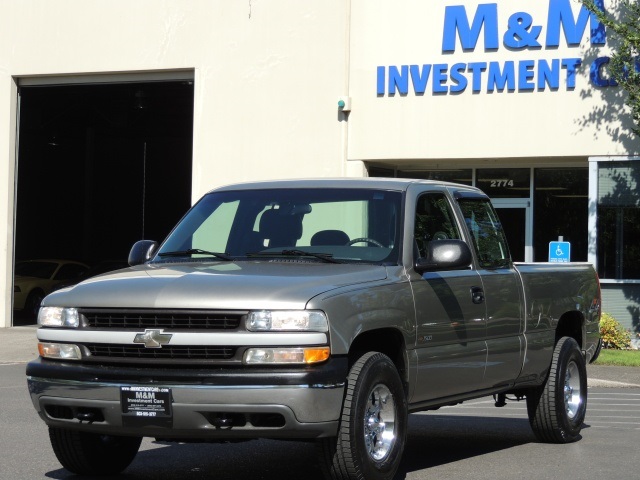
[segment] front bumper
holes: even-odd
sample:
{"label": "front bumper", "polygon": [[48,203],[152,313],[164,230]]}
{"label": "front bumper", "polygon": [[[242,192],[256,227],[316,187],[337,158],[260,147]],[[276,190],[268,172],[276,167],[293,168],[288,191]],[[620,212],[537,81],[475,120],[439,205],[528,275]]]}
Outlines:
{"label": "front bumper", "polygon": [[[347,365],[347,358],[333,358],[321,366],[301,370],[263,369],[158,369],[112,366],[94,366],[38,359],[28,364],[27,371],[29,390],[33,404],[41,417],[48,425],[105,434],[145,436],[168,439],[217,440],[251,438],[316,438],[336,435],[343,400]],[[171,389],[172,416],[168,424],[133,425],[123,420],[120,392],[122,386],[151,386]]]}

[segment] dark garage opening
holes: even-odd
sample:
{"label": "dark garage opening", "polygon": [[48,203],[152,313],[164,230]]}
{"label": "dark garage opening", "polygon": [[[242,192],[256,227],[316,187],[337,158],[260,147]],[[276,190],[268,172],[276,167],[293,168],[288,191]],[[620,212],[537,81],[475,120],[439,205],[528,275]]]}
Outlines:
{"label": "dark garage opening", "polygon": [[[38,259],[55,259],[79,261],[89,266],[114,267],[125,263],[132,243],[143,238],[162,240],[191,204],[193,113],[193,81],[129,83],[21,87],[20,93],[19,151],[18,156],[15,251],[16,269],[24,261]],[[26,292],[16,293],[20,285],[16,276],[14,288],[14,324],[32,323],[35,319],[32,311],[24,310]],[[40,288],[45,295],[51,287],[50,282],[36,287],[27,284],[26,289]]]}

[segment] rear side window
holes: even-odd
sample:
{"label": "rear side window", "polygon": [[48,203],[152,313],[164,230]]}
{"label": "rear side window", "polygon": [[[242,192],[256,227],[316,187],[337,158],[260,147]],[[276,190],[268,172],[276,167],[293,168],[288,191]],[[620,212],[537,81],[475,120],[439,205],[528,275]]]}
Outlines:
{"label": "rear side window", "polygon": [[491,269],[508,267],[510,264],[510,256],[503,230],[498,217],[489,200],[467,199],[460,199],[459,204],[471,235],[474,246],[479,262],[481,268]]}

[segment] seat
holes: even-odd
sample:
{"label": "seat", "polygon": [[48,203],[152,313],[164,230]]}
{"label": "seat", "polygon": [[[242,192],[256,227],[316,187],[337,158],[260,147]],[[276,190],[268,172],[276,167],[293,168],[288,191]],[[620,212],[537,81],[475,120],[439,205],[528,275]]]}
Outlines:
{"label": "seat", "polygon": [[270,209],[263,213],[259,223],[259,231],[261,236],[268,241],[268,248],[291,246],[295,246],[297,241],[302,235],[302,222],[303,214],[296,214],[288,213],[283,209]]}
{"label": "seat", "polygon": [[311,246],[324,245],[346,245],[350,240],[349,236],[344,232],[340,230],[323,230],[315,233],[311,238],[310,242]]}

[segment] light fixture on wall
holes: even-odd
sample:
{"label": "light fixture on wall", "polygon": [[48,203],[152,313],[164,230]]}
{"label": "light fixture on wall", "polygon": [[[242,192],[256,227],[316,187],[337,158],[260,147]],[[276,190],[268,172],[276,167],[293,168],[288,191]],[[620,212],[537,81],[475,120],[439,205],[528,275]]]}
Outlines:
{"label": "light fixture on wall", "polygon": [[343,112],[350,112],[351,110],[351,98],[347,96],[343,97],[340,97],[338,101],[338,109]]}
{"label": "light fixture on wall", "polygon": [[138,110],[142,110],[147,108],[146,99],[146,95],[144,91],[140,88],[135,91],[135,98],[134,109]]}

